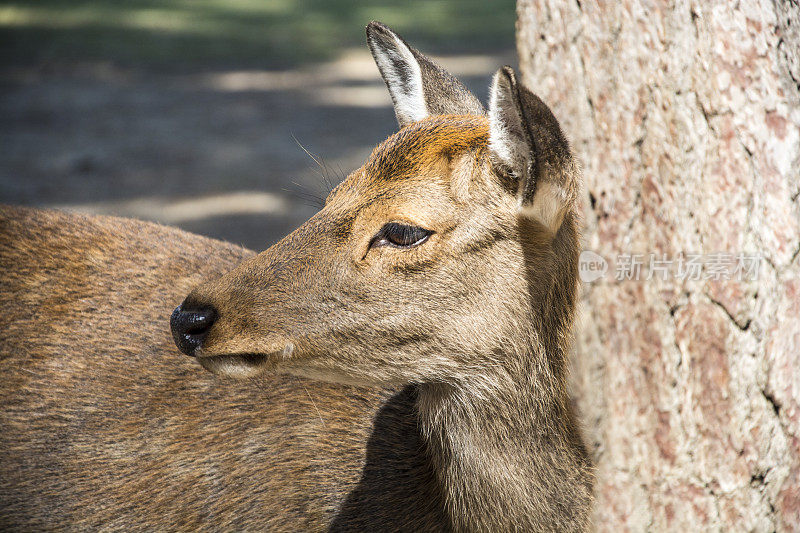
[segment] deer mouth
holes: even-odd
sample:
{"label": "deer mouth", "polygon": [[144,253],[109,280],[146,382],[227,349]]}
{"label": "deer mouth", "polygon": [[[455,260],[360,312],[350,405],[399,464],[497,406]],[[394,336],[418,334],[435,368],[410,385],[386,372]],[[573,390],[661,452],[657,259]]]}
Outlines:
{"label": "deer mouth", "polygon": [[280,362],[291,356],[294,351],[294,345],[289,343],[281,350],[265,353],[206,354],[201,353],[196,356],[198,362],[207,370],[215,374],[244,378],[254,376],[266,371],[274,369]]}

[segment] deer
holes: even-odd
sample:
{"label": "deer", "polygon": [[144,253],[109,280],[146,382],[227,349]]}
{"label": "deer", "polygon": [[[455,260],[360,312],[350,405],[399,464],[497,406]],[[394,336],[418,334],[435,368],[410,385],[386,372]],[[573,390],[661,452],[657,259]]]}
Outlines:
{"label": "deer", "polygon": [[0,525],[3,529],[439,531],[585,531],[591,527],[594,471],[568,391],[568,363],[578,287],[580,169],[550,108],[503,66],[492,79],[487,110],[463,84],[380,22],[367,25],[367,42],[392,99],[400,129],[376,147],[367,161],[331,191],[319,213],[261,254],[154,223],[7,206],[0,211],[0,303]]}

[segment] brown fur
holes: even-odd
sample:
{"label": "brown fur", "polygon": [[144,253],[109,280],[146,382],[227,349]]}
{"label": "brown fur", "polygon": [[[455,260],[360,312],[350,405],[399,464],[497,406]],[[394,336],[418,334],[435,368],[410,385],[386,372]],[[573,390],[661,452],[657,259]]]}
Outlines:
{"label": "brown fur", "polygon": [[[214,306],[221,315],[199,353],[201,363],[210,370],[236,376],[272,370],[331,381],[390,386],[418,383],[419,424],[452,522],[460,530],[533,529],[556,530],[585,529],[591,500],[591,468],[567,399],[566,359],[575,304],[578,243],[574,212],[568,215],[555,237],[535,221],[518,217],[515,194],[509,191],[506,177],[494,171],[486,149],[486,120],[482,117],[440,116],[422,120],[400,131],[376,149],[369,162],[335,190],[320,213],[280,243],[213,282],[198,286],[186,301]],[[385,222],[400,219],[435,231],[427,243],[414,250],[369,249],[370,239]],[[295,350],[288,358],[278,353],[289,342]],[[251,366],[250,354],[264,354],[257,365]],[[472,178],[466,189],[460,182],[465,174]]]}
{"label": "brown fur", "polygon": [[412,412],[414,390],[398,392],[336,385],[282,375],[265,375],[247,382],[221,378],[203,371],[175,348],[168,330],[169,313],[191,286],[229,270],[253,252],[174,229],[132,220],[5,207],[0,209],[0,299],[4,310],[0,318],[0,530],[62,529],[161,530],[313,530],[360,525],[367,529],[425,529],[426,524],[443,523],[428,465],[420,451],[420,438]]}
{"label": "brown fur", "polygon": [[[9,429],[0,434],[0,526],[61,527],[261,529],[582,531],[589,527],[593,473],[567,394],[567,361],[577,293],[578,228],[574,193],[581,179],[557,122],[543,102],[517,84],[509,69],[496,75],[489,119],[475,114],[475,98],[463,99],[463,87],[436,69],[437,84],[401,77],[427,71],[401,61],[428,61],[383,26],[373,26],[372,53],[381,54],[395,98],[400,118],[419,113],[419,103],[458,114],[431,116],[409,124],[377,147],[368,161],[333,191],[322,210],[289,236],[259,255],[159,226],[136,222],[7,209],[0,220],[0,263],[8,278],[0,289],[0,303],[9,311],[0,324],[1,422]],[[217,319],[194,354],[206,369],[223,376],[253,379],[238,381],[202,374],[168,344],[167,311],[193,286],[182,308],[214,307]],[[388,221],[420,226],[433,232],[423,244],[407,249],[372,245]],[[511,147],[499,165],[497,146]]]}
{"label": "brown fur", "polygon": [[435,165],[441,159],[469,150],[475,150],[482,154],[488,144],[488,122],[485,117],[472,115],[438,115],[410,125],[380,144],[373,152],[363,172],[372,180],[405,180],[415,173]]}

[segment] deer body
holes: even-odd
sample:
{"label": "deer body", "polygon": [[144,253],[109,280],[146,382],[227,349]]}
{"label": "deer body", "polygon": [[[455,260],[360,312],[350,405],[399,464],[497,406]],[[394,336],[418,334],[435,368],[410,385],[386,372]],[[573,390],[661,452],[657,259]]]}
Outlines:
{"label": "deer body", "polygon": [[[508,67],[494,76],[488,118],[479,102],[456,80],[385,27],[372,22],[367,40],[392,96],[401,130],[376,148],[368,162],[333,191],[319,214],[261,255],[153,224],[10,209],[0,215],[0,265],[5,271],[0,300],[8,312],[0,322],[0,421],[5,429],[0,436],[0,525],[22,527],[178,528],[481,531],[509,530],[578,531],[589,527],[593,474],[566,391],[566,363],[576,298],[578,239],[575,205],[579,174],[556,120],[542,102],[519,84]],[[201,373],[191,359],[179,360],[164,324],[165,314],[188,293],[170,319],[175,344],[212,373]]]}
{"label": "deer body", "polygon": [[173,305],[201,280],[221,275],[254,253],[227,244],[159,225],[123,219],[4,207],[0,209],[0,300],[4,309],[0,322],[0,529],[244,530],[324,530],[331,524],[358,524],[375,529],[436,529],[442,518],[431,502],[437,499],[419,488],[429,466],[418,452],[420,437],[413,412],[413,391],[351,387],[276,374],[245,381],[220,378],[198,369],[195,363],[177,353],[165,322]]}

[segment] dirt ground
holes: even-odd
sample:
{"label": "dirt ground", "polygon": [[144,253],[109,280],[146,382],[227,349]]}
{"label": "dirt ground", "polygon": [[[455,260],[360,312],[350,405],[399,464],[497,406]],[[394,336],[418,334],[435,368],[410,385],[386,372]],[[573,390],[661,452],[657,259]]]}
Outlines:
{"label": "dirt ground", "polygon": [[[397,128],[389,97],[367,50],[351,50],[332,62],[281,70],[214,70],[176,74],[138,71],[97,63],[63,69],[51,67],[6,67],[0,79],[0,203],[55,207],[91,213],[106,213],[158,221],[261,250],[288,233],[315,212],[329,185],[362,164],[374,146]],[[449,56],[440,60],[484,100],[491,75],[500,65],[516,62],[514,50],[483,56]],[[319,167],[300,145],[317,156],[325,168]]]}

